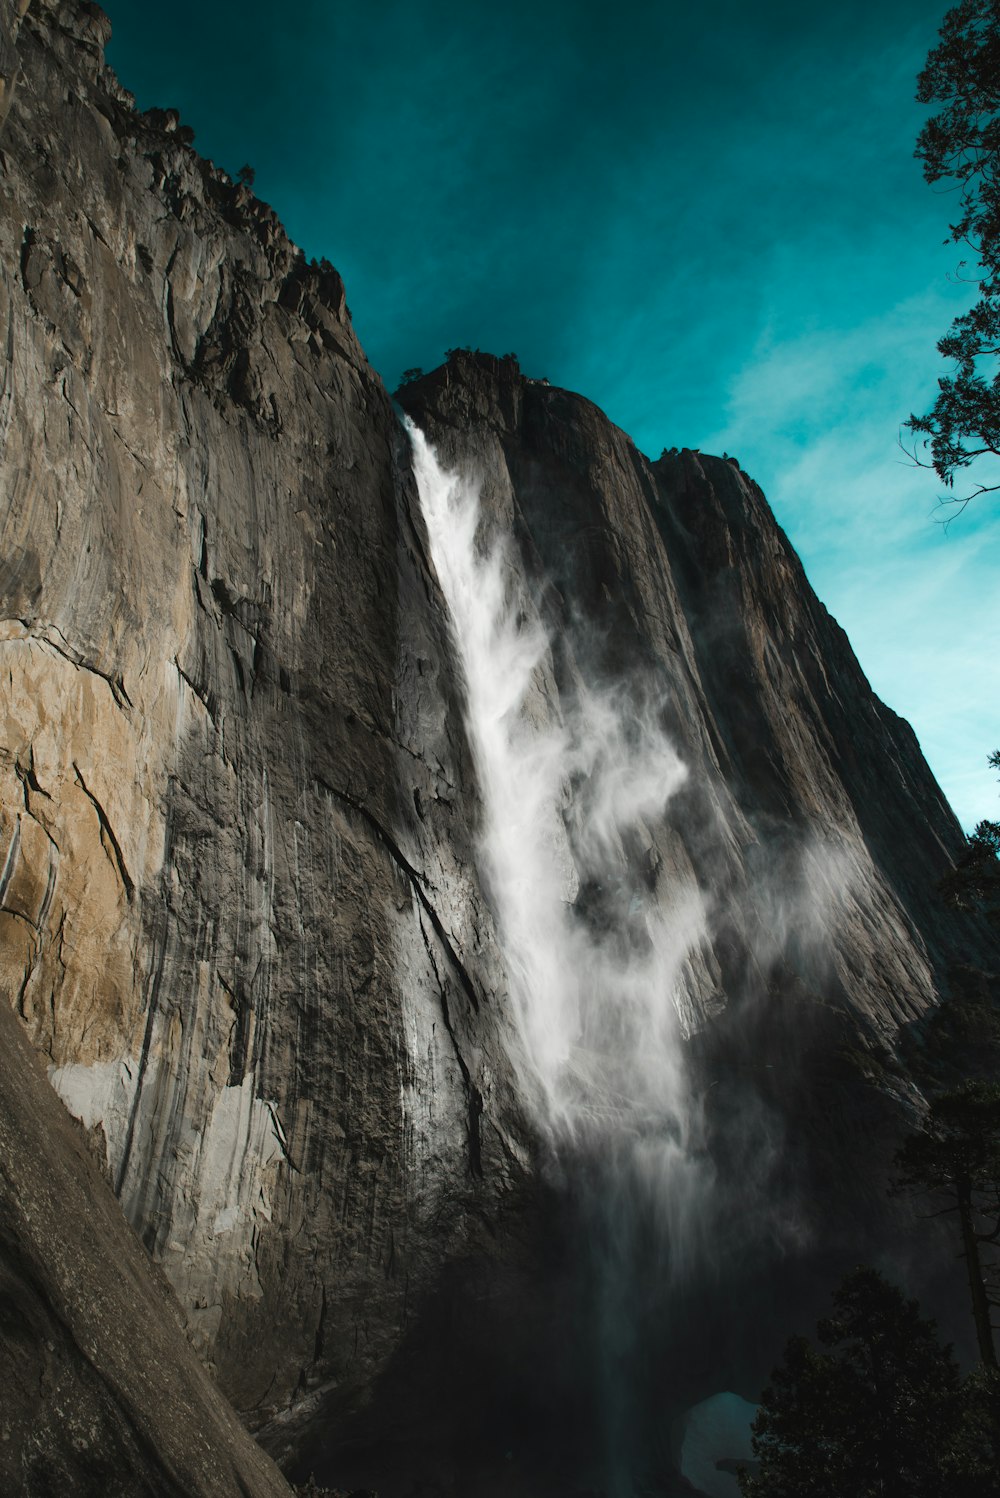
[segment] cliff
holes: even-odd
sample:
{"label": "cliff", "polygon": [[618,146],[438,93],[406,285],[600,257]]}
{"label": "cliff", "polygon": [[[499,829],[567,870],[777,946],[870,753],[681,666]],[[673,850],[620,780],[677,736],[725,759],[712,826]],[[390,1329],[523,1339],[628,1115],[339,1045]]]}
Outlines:
{"label": "cliff", "polygon": [[[124,1212],[174,1293],[192,1344],[248,1424],[290,1469],[402,1492],[418,1467],[439,1492],[558,1491],[575,1448],[585,1469],[595,1443],[590,1236],[596,1145],[578,1167],[555,1145],[524,1078],[510,963],[480,848],[486,813],[462,680],[402,423],[356,339],[337,272],[305,262],[268,208],[197,155],[172,112],[139,113],[103,62],[108,20],[82,0],[33,0],[13,47],[14,7],[5,10],[0,259],[0,477],[6,502],[0,551],[0,973],[5,994],[67,1107],[89,1130]],[[585,852],[586,776],[560,787],[568,904],[606,957],[608,929],[673,920],[681,893],[700,911],[678,972],[692,1136],[714,1186],[704,1230],[717,1246],[679,1311],[666,1278],[628,1316],[655,1329],[627,1357],[647,1371],[647,1443],[686,1400],[762,1378],[822,1271],[898,1234],[881,1195],[891,1138],[920,1100],[896,1056],[898,1037],[938,999],[950,960],[986,951],[984,933],[943,913],[933,891],[963,840],[907,726],[873,696],[843,634],[816,599],[757,487],[732,462],[683,451],[651,464],[589,401],[522,376],[514,361],[461,353],[398,396],[448,463],[479,476],[487,532],[513,537],[508,583],[546,642],[530,710],[537,729],[570,722],[583,692],[614,692],[625,721],[651,713],[685,769],[664,813],[637,815],[600,880]],[[637,1232],[628,1290],[655,1281],[659,1238]],[[752,1288],[760,1309],[731,1316]],[[81,1271],[81,1306],[97,1293]]]}
{"label": "cliff", "polygon": [[251,1421],[305,1418],[334,1392],[350,1406],[406,1330],[429,1275],[490,1231],[491,1213],[524,1181],[528,1156],[501,1040],[503,978],[469,850],[476,810],[443,619],[425,557],[405,442],[387,396],[357,344],[336,272],[307,265],[266,207],[194,154],[170,114],[139,115],[102,62],[109,25],[95,5],[34,4],[17,39],[22,75],[3,134],[0,420],[3,435],[2,826],[4,865],[0,926],[3,984],[67,1106],[98,1136],[124,1211],[177,1291],[194,1344]]}
{"label": "cliff", "polygon": [[822,1002],[850,1013],[873,1039],[890,1037],[933,1002],[935,968],[983,939],[946,916],[936,895],[936,882],[965,844],[960,829],[919,751],[912,729],[874,696],[843,632],[819,602],[758,487],[730,460],[681,451],[650,464],[590,401],[521,376],[515,361],[457,352],[442,369],[400,390],[398,399],[437,443],[444,460],[477,475],[487,508],[517,540],[518,555],[554,644],[557,691],[577,680],[639,682],[658,698],[689,775],[672,829],[673,859],[685,863],[710,897],[719,978],[694,994],[702,1021],[767,981],[768,966],[809,968],[822,973]]}

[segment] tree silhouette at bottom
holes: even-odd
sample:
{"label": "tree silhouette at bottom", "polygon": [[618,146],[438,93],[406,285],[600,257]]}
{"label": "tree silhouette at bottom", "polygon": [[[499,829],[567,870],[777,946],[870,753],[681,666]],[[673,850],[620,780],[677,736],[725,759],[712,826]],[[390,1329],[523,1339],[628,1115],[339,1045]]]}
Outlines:
{"label": "tree silhouette at bottom", "polygon": [[834,1293],[834,1315],[817,1326],[819,1349],[800,1336],[788,1342],[783,1363],[774,1371],[753,1427],[753,1450],[760,1467],[754,1474],[741,1472],[739,1480],[745,1498],[941,1498],[973,1494],[961,1473],[970,1465],[963,1450],[965,1421],[959,1372],[950,1350],[939,1343],[934,1323],[919,1316],[919,1307],[870,1268],[859,1268],[848,1275]]}

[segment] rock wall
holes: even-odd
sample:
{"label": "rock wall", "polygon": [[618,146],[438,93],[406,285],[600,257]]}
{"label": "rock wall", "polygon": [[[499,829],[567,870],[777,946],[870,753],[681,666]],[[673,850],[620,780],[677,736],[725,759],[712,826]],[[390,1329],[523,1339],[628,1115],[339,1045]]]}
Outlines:
{"label": "rock wall", "polygon": [[196,1345],[248,1419],[306,1419],[332,1391],[349,1407],[403,1334],[436,1267],[484,1237],[498,1204],[521,1188],[528,1156],[501,1040],[503,979],[469,851],[476,807],[437,589],[429,574],[404,440],[387,396],[356,341],[337,272],[306,264],[266,207],[195,154],[171,113],[138,114],[102,61],[109,24],[95,5],[35,0],[17,38],[22,77],[4,130],[0,278],[3,521],[0,626],[0,956],[4,985],[68,1107],[99,1135],[121,1205],[175,1287]]}
{"label": "rock wall", "polygon": [[623,1276],[648,1303],[628,1312],[649,1330],[634,1365],[661,1405],[730,1387],[755,1398],[786,1332],[813,1322],[830,1283],[859,1258],[875,1258],[923,1295],[961,1332],[936,1244],[885,1199],[894,1148],[923,1105],[898,1053],[898,1041],[947,990],[950,963],[996,964],[996,942],[976,923],[946,910],[936,888],[965,841],[920,752],[912,729],[874,696],[842,631],[820,604],[759,490],[734,461],[683,451],[651,463],[588,400],[522,376],[515,361],[457,351],[444,367],[400,389],[397,397],[451,465],[478,478],[487,524],[516,538],[515,563],[551,642],[543,710],[554,723],[569,717],[580,682],[625,685],[618,698],[625,716],[655,705],[690,774],[661,821],[648,820],[622,854],[617,879],[627,894],[668,914],[684,886],[697,891],[705,926],[683,974],[689,1061],[715,1183],[704,1215],[703,1264],[672,1304],[657,1254],[639,1248]]}

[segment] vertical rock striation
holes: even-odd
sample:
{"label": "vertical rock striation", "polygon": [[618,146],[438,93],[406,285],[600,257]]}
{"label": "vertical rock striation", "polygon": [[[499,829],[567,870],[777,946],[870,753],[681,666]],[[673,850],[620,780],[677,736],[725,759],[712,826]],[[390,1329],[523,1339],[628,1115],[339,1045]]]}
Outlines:
{"label": "vertical rock striation", "polygon": [[426,561],[405,442],[387,396],[357,344],[337,272],[305,263],[268,208],[196,155],[169,110],[140,115],[102,62],[109,23],[93,4],[35,0],[17,38],[22,78],[3,132],[0,412],[2,437],[0,952],[4,985],[68,1107],[99,1137],[123,1208],[177,1291],[195,1345],[254,1424],[280,1414],[291,1430],[333,1396],[350,1408],[402,1335],[438,1265],[488,1233],[484,1223],[523,1180],[528,1156],[501,1040],[503,978],[469,850],[476,809],[442,615]]}

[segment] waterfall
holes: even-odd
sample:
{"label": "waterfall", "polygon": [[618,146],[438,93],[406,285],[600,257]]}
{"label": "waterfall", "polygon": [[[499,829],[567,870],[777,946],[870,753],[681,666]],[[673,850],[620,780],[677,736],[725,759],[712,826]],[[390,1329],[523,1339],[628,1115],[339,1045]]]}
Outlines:
{"label": "waterfall", "polygon": [[682,1064],[685,979],[705,929],[705,911],[692,879],[661,876],[658,840],[687,772],[659,722],[661,705],[647,682],[587,680],[578,665],[571,689],[557,690],[550,641],[514,546],[481,512],[479,486],[469,477],[443,469],[426,437],[408,420],[414,468],[434,563],[449,611],[454,644],[465,684],[466,728],[477,770],[483,809],[478,846],[479,872],[493,910],[509,981],[515,1028],[512,1062],[529,1105],[576,1203],[589,1278],[586,1300],[600,1409],[605,1489],[614,1498],[632,1498],[643,1411],[651,1400],[643,1364],[650,1323],[660,1323],[666,1293],[682,1284],[699,1252],[708,1174],[697,1148],[696,1118]]}
{"label": "waterfall", "polygon": [[485,534],[477,483],[442,468],[424,435],[408,421],[416,478],[436,570],[446,599],[466,693],[466,726],[479,777],[483,808],[479,851],[481,875],[491,900],[509,976],[517,1033],[516,1069],[536,1117],[558,1152],[609,1155],[641,1181],[666,1213],[676,1216],[689,1189],[691,1112],[680,1057],[684,969],[704,930],[704,911],[694,888],[652,892],[656,851],[652,836],[688,773],[658,722],[657,704],[632,681],[607,685],[579,680],[568,703],[554,689],[549,639],[508,537]]}

